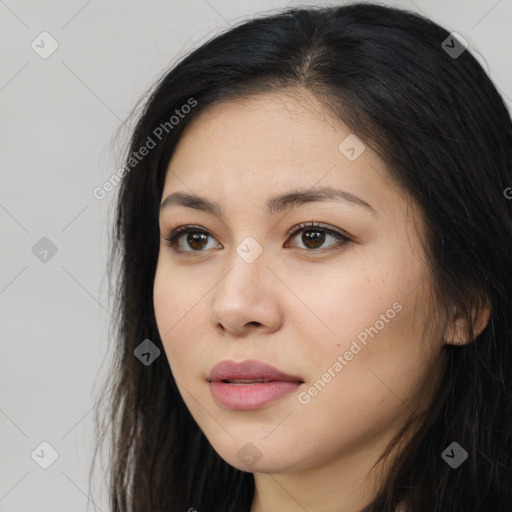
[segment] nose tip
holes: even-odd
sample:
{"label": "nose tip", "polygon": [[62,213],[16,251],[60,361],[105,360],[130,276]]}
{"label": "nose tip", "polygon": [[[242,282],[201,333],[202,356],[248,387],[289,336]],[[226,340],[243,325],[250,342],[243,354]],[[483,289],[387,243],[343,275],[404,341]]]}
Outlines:
{"label": "nose tip", "polygon": [[279,305],[281,301],[272,290],[273,275],[265,266],[263,260],[251,263],[239,260],[215,287],[212,309],[210,313],[210,324],[222,335],[229,333],[235,336],[241,336],[250,332],[257,332],[263,329],[275,330],[282,323],[282,312]]}

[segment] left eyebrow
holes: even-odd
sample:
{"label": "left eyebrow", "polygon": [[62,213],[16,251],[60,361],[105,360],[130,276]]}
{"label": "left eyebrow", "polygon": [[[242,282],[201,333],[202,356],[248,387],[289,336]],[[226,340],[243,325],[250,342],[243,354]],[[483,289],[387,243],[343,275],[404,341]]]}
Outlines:
{"label": "left eyebrow", "polygon": [[[340,201],[355,206],[359,206],[367,209],[375,215],[377,214],[376,210],[367,202],[352,193],[339,189],[331,187],[324,187],[311,189],[294,190],[278,195],[273,196],[268,199],[265,204],[266,213],[271,214],[275,214],[287,209],[291,209],[311,202],[330,201]],[[205,198],[194,194],[180,192],[176,192],[167,196],[160,206],[160,211],[164,210],[172,205],[180,205],[210,213],[223,220],[223,214],[220,205]]]}

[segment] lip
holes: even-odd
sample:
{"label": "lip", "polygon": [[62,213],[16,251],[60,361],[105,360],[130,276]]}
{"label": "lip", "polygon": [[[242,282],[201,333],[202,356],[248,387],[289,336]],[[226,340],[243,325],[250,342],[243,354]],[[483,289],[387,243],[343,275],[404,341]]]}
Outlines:
{"label": "lip", "polygon": [[286,374],[275,368],[265,363],[255,360],[248,360],[238,363],[229,360],[225,360],[215,365],[210,372],[208,379],[210,382],[215,381],[242,379],[261,379],[273,381],[280,381],[303,382],[300,377]]}
{"label": "lip", "polygon": [[[232,361],[222,361],[213,367],[208,378],[212,395],[215,401],[224,408],[235,410],[243,410],[258,409],[296,390],[304,381],[298,376],[287,374],[267,364],[254,360],[249,360],[239,363]],[[252,383],[230,383],[225,381],[240,379],[262,379],[270,382]]]}

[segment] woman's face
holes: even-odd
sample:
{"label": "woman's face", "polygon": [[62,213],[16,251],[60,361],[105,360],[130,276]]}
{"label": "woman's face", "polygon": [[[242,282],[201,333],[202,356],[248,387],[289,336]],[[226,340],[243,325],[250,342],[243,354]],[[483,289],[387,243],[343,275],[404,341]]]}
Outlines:
{"label": "woman's face", "polygon": [[[331,118],[307,91],[300,95],[266,94],[210,107],[187,127],[170,161],[163,193],[160,220],[161,241],[154,287],[154,302],[157,324],[171,369],[186,406],[216,451],[231,465],[250,472],[292,472],[377,454],[411,412],[429,396],[424,387],[437,370],[442,343],[426,341],[427,309],[431,283],[410,205],[386,178],[386,168],[376,153],[355,138],[344,124]],[[257,361],[274,367],[292,380],[244,369],[230,376],[276,379],[273,383],[244,383],[209,382],[213,367],[221,361]],[[165,239],[176,227],[194,225],[189,234],[181,232],[172,245]],[[324,189],[340,190],[349,195],[326,194]],[[175,192],[200,199],[177,197],[165,200]],[[418,230],[423,227],[416,214]],[[319,226],[298,225],[313,222]]]}

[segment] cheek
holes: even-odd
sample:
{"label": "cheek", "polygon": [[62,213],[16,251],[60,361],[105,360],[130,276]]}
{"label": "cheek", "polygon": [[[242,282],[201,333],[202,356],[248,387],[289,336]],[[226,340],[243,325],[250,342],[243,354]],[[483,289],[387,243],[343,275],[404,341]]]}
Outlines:
{"label": "cheek", "polygon": [[[370,400],[373,393],[383,399],[391,393],[385,383],[398,394],[407,398],[427,378],[432,366],[432,360],[439,356],[440,346],[431,346],[424,336],[424,327],[428,321],[427,314],[428,280],[422,282],[422,269],[414,263],[410,265],[403,264],[401,273],[397,263],[388,264],[376,259],[369,272],[362,265],[359,272],[331,273],[342,277],[329,279],[321,289],[312,287],[311,282],[293,290],[300,296],[307,297],[308,314],[296,312],[296,331],[300,336],[300,350],[303,361],[308,361],[308,382],[320,380],[334,383],[326,385],[332,390],[347,392],[354,398],[363,394]],[[401,275],[403,279],[397,280],[396,275]]]}
{"label": "cheek", "polygon": [[172,362],[172,357],[179,345],[179,340],[183,339],[180,332],[186,312],[184,305],[187,303],[186,296],[179,280],[175,278],[176,273],[172,273],[162,262],[160,257],[155,277],[153,292],[153,298],[156,321],[159,333],[170,363]]}
{"label": "cheek", "polygon": [[156,319],[160,334],[164,343],[167,337],[166,333],[170,334],[169,330],[175,331],[179,326],[180,320],[184,319],[187,313],[199,299],[198,294],[194,287],[190,286],[190,282],[186,281],[181,273],[170,265],[165,256],[161,252],[158,262],[154,281],[153,294],[153,299]]}
{"label": "cheek", "polygon": [[172,291],[170,278],[165,277],[170,274],[166,270],[164,265],[162,265],[160,256],[158,263],[153,286],[153,302],[158,330],[163,342],[165,339],[165,333],[172,325],[172,319],[168,313],[173,311],[173,307],[169,307],[175,300]]}
{"label": "cheek", "polygon": [[[310,352],[309,357],[325,362],[325,357],[340,354],[349,349],[352,340],[359,339],[362,343],[371,338],[366,330],[378,322],[378,331],[387,330],[389,324],[398,320],[400,315],[395,309],[400,309],[400,305],[393,306],[402,295],[395,282],[383,282],[379,269],[374,265],[373,271],[368,271],[362,266],[349,272],[335,269],[326,277],[317,276],[313,279],[296,281],[292,290],[301,301],[290,301],[290,306],[295,302],[293,315],[295,328],[301,339],[309,345],[304,346],[305,352]],[[380,319],[380,314],[384,315],[385,320]]]}
{"label": "cheek", "polygon": [[[346,334],[340,336],[329,354],[311,355],[318,358],[315,362],[317,373],[313,381],[321,380],[319,387],[324,390],[322,382],[329,381],[316,405],[326,411],[332,406],[340,418],[350,409],[361,418],[367,418],[360,424],[372,424],[379,418],[386,422],[406,411],[421,399],[421,387],[434,377],[435,361],[440,354],[440,347],[432,346],[423,336],[423,325],[426,319],[418,313],[415,302],[409,296],[391,304],[386,301],[374,304],[365,311],[366,325],[360,324],[361,314],[351,318],[348,313],[340,317],[339,324],[340,333],[346,324]],[[330,370],[336,377],[325,374]]]}
{"label": "cheek", "polygon": [[205,352],[204,344],[206,338],[197,335],[204,329],[204,323],[207,319],[201,311],[201,301],[206,291],[198,287],[191,286],[189,281],[185,281],[179,271],[172,269],[160,257],[154,281],[153,297],[155,316],[159,334],[168,360],[176,380],[184,383],[199,371]]}
{"label": "cheek", "polygon": [[[401,420],[426,398],[421,387],[432,378],[435,367],[431,358],[428,343],[421,338],[416,320],[415,309],[410,302],[403,300],[402,308],[384,327],[359,331],[367,334],[366,344],[359,341],[358,336],[340,335],[334,343],[324,345],[304,353],[308,361],[309,376],[307,386],[299,397],[301,421],[313,431],[320,432],[330,446],[352,446],[356,443],[372,438]],[[345,323],[351,323],[352,332],[356,332],[355,320],[344,314],[338,321],[340,333]],[[369,325],[375,327],[377,317],[370,315],[373,319]],[[382,309],[378,307],[374,311],[379,314]]]}

